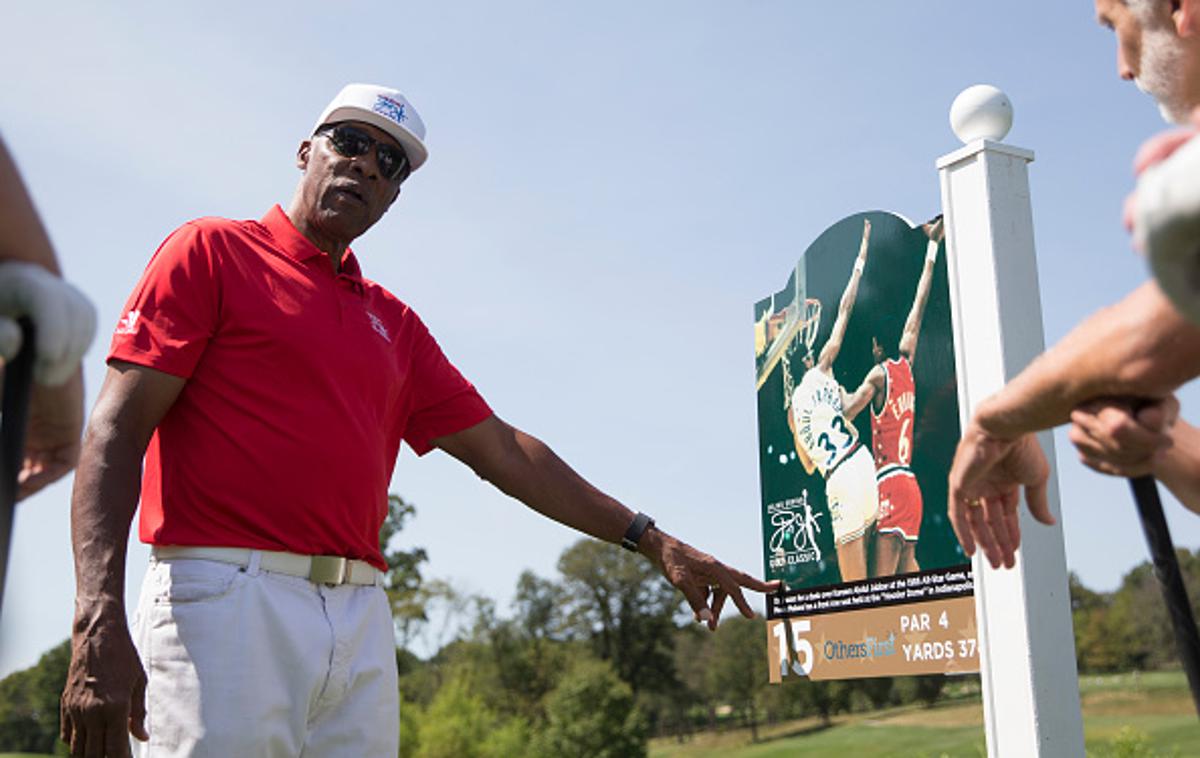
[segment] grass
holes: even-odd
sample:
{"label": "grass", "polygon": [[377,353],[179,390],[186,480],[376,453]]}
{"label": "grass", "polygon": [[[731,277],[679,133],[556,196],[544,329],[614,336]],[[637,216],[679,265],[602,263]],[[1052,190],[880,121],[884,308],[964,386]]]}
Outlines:
{"label": "grass", "polygon": [[[701,733],[682,745],[669,737],[651,741],[650,758],[774,758],[841,756],[848,758],[978,758],[985,755],[982,708],[978,695],[954,699],[929,709],[912,705],[835,717],[830,726],[823,726],[818,719],[806,719],[759,727],[760,742],[751,744],[748,729],[730,729],[720,733]],[[1084,677],[1080,681],[1086,748],[1090,758],[1108,758],[1112,756],[1200,756],[1200,728],[1184,675],[1178,671]],[[33,753],[0,753],[0,758],[44,758]]]}
{"label": "grass", "polygon": [[[771,758],[838,755],[860,757],[933,758],[986,756],[981,702],[977,696],[961,701],[940,704],[930,709],[908,706],[835,717],[829,727],[822,726],[817,718],[760,727],[760,742],[751,744],[748,729],[731,729],[719,734],[702,734],[683,744],[669,738],[651,741],[650,758]],[[1080,686],[1086,749],[1093,758],[1121,755],[1156,756],[1200,756],[1200,728],[1183,673],[1157,672],[1153,673],[1081,677]]]}

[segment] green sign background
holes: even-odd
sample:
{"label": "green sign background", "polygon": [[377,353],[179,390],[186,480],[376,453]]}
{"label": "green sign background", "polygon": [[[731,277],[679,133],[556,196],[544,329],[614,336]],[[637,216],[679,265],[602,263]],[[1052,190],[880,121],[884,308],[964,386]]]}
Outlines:
{"label": "green sign background", "polygon": [[[848,395],[857,388],[873,365],[872,336],[894,357],[924,263],[929,238],[919,225],[914,228],[902,216],[876,210],[847,217],[827,229],[807,248],[783,289],[755,304],[755,323],[794,301],[798,278],[803,297],[821,300],[820,326],[812,347],[815,356],[828,339],[861,243],[864,218],[872,222],[868,255],[856,300],[839,355],[833,366],[834,375]],[[819,473],[807,474],[797,456],[784,405],[783,361],[771,368],[758,392],[759,445],[764,567],[768,579],[784,579],[790,589],[806,589],[842,583],[825,498],[825,481]],[[960,433],[956,377],[944,241],[940,246],[914,360],[915,410],[912,468],[921,488],[924,509],[916,555],[922,571],[968,564],[946,515],[947,474]],[[820,531],[815,534],[821,559],[772,568],[770,541],[775,532],[767,506],[800,497],[805,490]],[[802,379],[805,348],[798,334],[788,344],[789,361],[796,384]],[[861,445],[871,445],[870,406],[854,419]],[[769,349],[757,357],[759,375],[768,361]]]}

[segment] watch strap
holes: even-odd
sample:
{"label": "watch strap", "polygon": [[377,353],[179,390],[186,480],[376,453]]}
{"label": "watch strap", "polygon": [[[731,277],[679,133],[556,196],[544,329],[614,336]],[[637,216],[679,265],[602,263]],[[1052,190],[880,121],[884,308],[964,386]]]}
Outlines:
{"label": "watch strap", "polygon": [[621,541],[621,546],[631,551],[637,551],[639,541],[646,530],[655,523],[653,519],[645,513],[639,512],[634,518],[624,535]]}

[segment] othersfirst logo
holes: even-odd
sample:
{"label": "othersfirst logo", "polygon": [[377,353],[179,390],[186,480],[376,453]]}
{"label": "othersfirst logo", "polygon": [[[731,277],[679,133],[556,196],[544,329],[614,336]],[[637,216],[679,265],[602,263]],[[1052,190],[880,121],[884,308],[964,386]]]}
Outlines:
{"label": "othersfirst logo", "polygon": [[383,95],[377,95],[376,100],[373,106],[372,110],[397,123],[402,123],[408,119],[404,104]]}

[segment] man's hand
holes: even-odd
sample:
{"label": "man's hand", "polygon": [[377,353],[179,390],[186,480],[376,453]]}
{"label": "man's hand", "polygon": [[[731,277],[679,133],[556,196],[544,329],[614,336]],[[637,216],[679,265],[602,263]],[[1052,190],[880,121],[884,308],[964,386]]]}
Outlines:
{"label": "man's hand", "polygon": [[145,727],[145,700],[146,676],[130,636],[123,610],[111,605],[110,610],[92,614],[79,613],[72,641],[72,657],[61,702],[61,739],[70,746],[72,756],[92,758],[127,758],[130,754],[128,734],[144,742],[150,738]]}
{"label": "man's hand", "polygon": [[1054,524],[1047,498],[1048,463],[1033,434],[1024,434],[1010,440],[991,436],[980,424],[977,417],[971,421],[958,446],[949,477],[948,514],[963,549],[969,557],[979,546],[994,569],[1003,564],[1007,569],[1015,566],[1015,552],[1020,543],[1018,513],[1020,489],[1024,487],[1026,501],[1033,516],[1042,523]]}
{"label": "man's hand", "polygon": [[726,599],[731,599],[743,616],[753,619],[755,615],[743,595],[742,588],[765,593],[777,592],[781,586],[781,581],[765,582],[735,569],[651,526],[644,534],[639,543],[639,550],[651,560],[671,583],[683,593],[692,610],[696,621],[706,623],[710,631],[715,631]]}
{"label": "man's hand", "polygon": [[26,433],[23,464],[18,476],[18,499],[23,499],[62,477],[74,468],[80,455],[80,441],[83,422],[83,382],[81,370],[77,369],[73,377],[61,386],[51,387],[36,384],[31,392],[28,424]]}
{"label": "man's hand", "polygon": [[1179,414],[1179,404],[1174,395],[1143,405],[1135,411],[1132,401],[1116,399],[1100,399],[1082,405],[1071,414],[1070,440],[1075,446],[1083,463],[1098,472],[1115,476],[1132,477],[1155,474],[1155,465],[1172,445],[1172,431]]}

